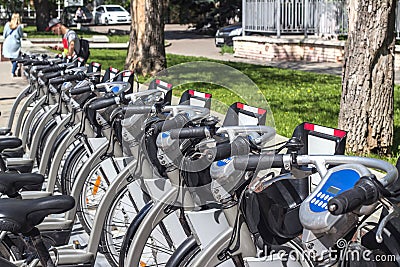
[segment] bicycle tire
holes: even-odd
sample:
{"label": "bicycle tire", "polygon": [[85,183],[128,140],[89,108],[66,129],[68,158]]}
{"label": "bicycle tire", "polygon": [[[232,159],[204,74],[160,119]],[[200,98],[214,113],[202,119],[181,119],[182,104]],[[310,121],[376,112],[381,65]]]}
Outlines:
{"label": "bicycle tire", "polygon": [[57,124],[56,120],[52,119],[46,124],[45,128],[42,133],[41,133],[37,151],[36,152],[36,159],[38,164],[40,163],[41,157],[42,154],[46,143],[50,135],[56,126]]}
{"label": "bicycle tire", "polygon": [[139,212],[140,211],[134,197],[127,186],[120,190],[113,199],[112,204],[107,212],[107,214],[101,235],[100,247],[102,248],[102,252],[111,266],[115,267],[119,267],[119,257],[121,249],[123,245],[123,241],[130,225]]}
{"label": "bicycle tire", "polygon": [[[20,248],[14,243],[10,237],[6,235],[1,241],[0,244],[0,257],[9,261],[14,261],[23,259],[22,258],[22,254]],[[15,238],[19,238],[21,237],[17,237]]]}
{"label": "bicycle tire", "polygon": [[44,116],[46,112],[42,109],[40,109],[34,116],[32,121],[29,125],[29,129],[27,138],[26,143],[29,147],[31,149],[32,149],[31,146],[34,135],[37,131],[37,128],[39,123]]}
{"label": "bicycle tire", "polygon": [[[178,219],[182,216],[182,209],[178,209],[168,214],[156,225],[153,228],[150,236],[142,237],[136,235],[144,235],[136,231],[134,235],[140,241],[136,243],[135,250],[141,251],[141,258],[135,260],[138,260],[138,266],[166,266],[170,257],[181,244],[186,241],[191,234],[191,233],[187,234],[183,227],[176,227],[183,222]],[[121,255],[120,262],[120,266],[125,266],[125,260]],[[192,255],[191,251],[188,251],[187,255]],[[176,230],[181,232],[177,234]]]}
{"label": "bicycle tire", "polygon": [[201,250],[201,249],[194,237],[195,236],[190,236],[182,243],[180,247],[177,248],[176,252],[180,251],[178,252],[180,253],[174,253],[167,263],[167,266],[173,267],[174,266],[181,267],[186,266],[186,264],[190,262]]}
{"label": "bicycle tire", "polygon": [[80,143],[72,149],[66,158],[63,166],[60,166],[61,172],[60,178],[61,188],[62,194],[66,195],[70,195],[75,180],[80,167],[83,163],[83,159],[88,156],[85,149],[84,145]]}
{"label": "bicycle tire", "polygon": [[[56,185],[59,191],[59,192],[63,192],[62,178],[62,174],[66,160],[69,156],[73,149],[77,146],[79,146],[80,142],[79,141],[75,141],[68,146],[61,159],[61,161],[58,167],[57,173],[56,176]],[[50,156],[46,168],[46,173],[49,173],[53,163],[53,158],[55,157],[55,153],[57,150],[62,144],[69,132],[69,131],[70,130],[66,129],[60,133],[57,137],[50,151]],[[76,173],[76,169],[78,169],[77,167],[73,166],[72,173],[71,170],[67,173],[71,175],[77,174]]]}
{"label": "bicycle tire", "polygon": [[119,262],[119,266],[124,266],[125,257],[126,257],[131,243],[134,236],[137,231],[139,226],[143,220],[146,215],[150,210],[153,207],[154,203],[153,201],[149,201],[139,212],[138,214],[131,223],[127,229],[126,234],[123,240],[120,253]]}

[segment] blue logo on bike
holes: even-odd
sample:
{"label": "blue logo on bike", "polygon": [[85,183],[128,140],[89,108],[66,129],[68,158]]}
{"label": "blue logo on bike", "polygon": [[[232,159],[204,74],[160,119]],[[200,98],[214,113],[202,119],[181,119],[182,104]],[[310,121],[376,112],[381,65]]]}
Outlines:
{"label": "blue logo on bike", "polygon": [[170,132],[168,131],[164,132],[162,132],[161,135],[162,138],[166,138],[170,136]]}
{"label": "blue logo on bike", "polygon": [[222,160],[220,160],[217,162],[217,166],[221,167],[226,165],[233,160],[232,159],[231,157],[227,158]]}
{"label": "blue logo on bike", "polygon": [[119,91],[119,87],[118,86],[114,86],[112,89],[113,94],[114,93],[118,93]]}

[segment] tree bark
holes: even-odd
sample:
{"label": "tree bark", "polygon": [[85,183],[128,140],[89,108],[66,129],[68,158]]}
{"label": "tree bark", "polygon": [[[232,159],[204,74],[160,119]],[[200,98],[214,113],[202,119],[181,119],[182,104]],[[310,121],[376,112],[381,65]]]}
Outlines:
{"label": "tree bark", "polygon": [[349,26],[348,38],[345,50],[345,58],[342,83],[342,92],[339,117],[339,127],[348,131],[347,149],[356,154],[372,152],[382,154],[387,154],[393,142],[393,106],[394,84],[395,20],[396,0],[348,0]]}
{"label": "tree bark", "polygon": [[34,0],[34,4],[36,12],[36,23],[37,31],[45,31],[46,27],[48,26],[48,22],[50,19],[49,7],[49,3],[48,0]]}
{"label": "tree bark", "polygon": [[164,20],[163,16],[164,12],[164,5],[162,0],[131,0],[131,12],[132,18],[131,31],[127,57],[125,64],[125,68],[135,71],[137,74],[146,75],[152,75],[166,68],[166,61],[164,39]]}

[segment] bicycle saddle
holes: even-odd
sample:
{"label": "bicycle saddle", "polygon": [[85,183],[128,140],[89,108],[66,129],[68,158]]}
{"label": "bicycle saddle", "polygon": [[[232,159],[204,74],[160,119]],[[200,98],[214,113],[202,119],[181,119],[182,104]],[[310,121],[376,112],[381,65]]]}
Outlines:
{"label": "bicycle saddle", "polygon": [[5,267],[15,267],[17,266],[0,257],[0,266]]}
{"label": "bicycle saddle", "polygon": [[5,149],[9,149],[16,148],[22,145],[22,140],[16,137],[1,137],[0,140],[0,153]]}
{"label": "bicycle saddle", "polygon": [[18,196],[18,191],[22,189],[23,187],[28,186],[40,185],[43,183],[44,179],[43,175],[39,174],[25,173],[20,174],[18,173],[0,173],[0,193],[5,194],[9,197],[12,198]]}
{"label": "bicycle saddle", "polygon": [[57,196],[51,196],[38,199],[29,200],[11,199],[0,199],[0,231],[9,231],[17,234],[18,233],[27,234],[37,225],[43,221],[45,217],[51,214],[57,214],[65,212],[73,208],[75,204],[75,200],[70,196],[61,195]]}
{"label": "bicycle saddle", "polygon": [[0,130],[0,135],[6,135],[10,133],[11,133],[11,129],[7,127],[1,127]]}

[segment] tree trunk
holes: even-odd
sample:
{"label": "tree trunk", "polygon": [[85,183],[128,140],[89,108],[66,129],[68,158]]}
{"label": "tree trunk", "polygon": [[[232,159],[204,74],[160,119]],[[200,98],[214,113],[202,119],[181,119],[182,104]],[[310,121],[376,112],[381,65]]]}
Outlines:
{"label": "tree trunk", "polygon": [[348,131],[347,147],[349,151],[359,154],[373,152],[383,154],[388,153],[393,141],[393,105],[394,84],[395,20],[396,0],[348,0],[349,20],[349,27],[348,38],[345,50],[345,58],[342,85],[342,92],[339,117],[339,127]]}
{"label": "tree trunk", "polygon": [[125,68],[135,71],[137,74],[146,75],[152,75],[166,68],[166,61],[164,39],[164,20],[163,16],[164,7],[163,0],[131,0],[131,12],[132,18],[131,31],[127,58],[125,64]]}
{"label": "tree trunk", "polygon": [[48,0],[34,0],[34,4],[36,12],[36,23],[37,31],[45,31],[46,27],[48,26],[48,22],[50,19],[49,7],[49,3]]}

